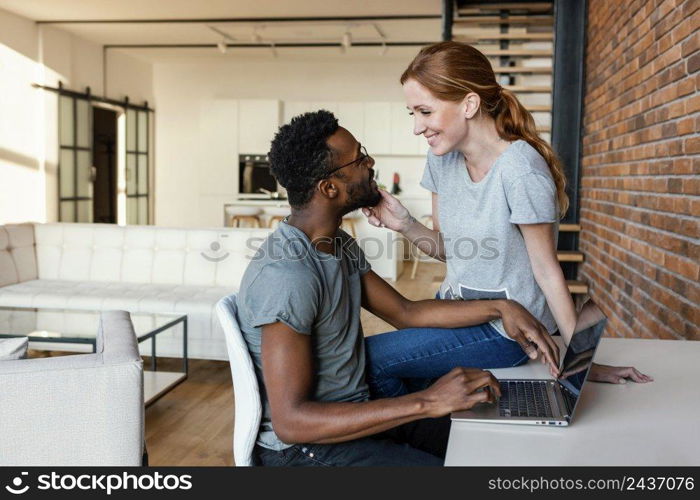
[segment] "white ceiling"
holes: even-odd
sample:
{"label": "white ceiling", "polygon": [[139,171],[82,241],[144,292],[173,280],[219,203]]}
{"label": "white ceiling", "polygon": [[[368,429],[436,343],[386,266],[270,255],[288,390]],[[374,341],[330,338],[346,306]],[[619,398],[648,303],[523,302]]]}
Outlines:
{"label": "white ceiling", "polygon": [[[340,43],[344,33],[349,32],[353,43],[410,42],[431,42],[440,40],[441,19],[275,22],[224,22],[219,20],[232,18],[345,17],[427,15],[439,16],[442,0],[88,0],[0,0],[0,8],[36,21],[61,21],[197,19],[202,22],[146,23],[59,23],[51,25],[98,44],[123,46],[148,45],[216,44],[224,41],[229,44]],[[175,55],[212,55],[211,49],[132,48],[127,51],[138,57],[153,60]],[[336,49],[281,49],[285,53],[307,51],[336,53]],[[353,48],[355,54],[383,53],[381,48],[364,49]],[[230,53],[259,52],[255,48],[229,49]],[[391,55],[404,50],[400,47],[393,47],[385,51]]]}
{"label": "white ceiling", "polygon": [[34,20],[63,20],[116,19],[170,19],[203,18],[289,17],[329,17],[352,16],[401,15],[439,15],[441,11],[441,0],[241,0],[0,0],[0,8],[4,9]]}

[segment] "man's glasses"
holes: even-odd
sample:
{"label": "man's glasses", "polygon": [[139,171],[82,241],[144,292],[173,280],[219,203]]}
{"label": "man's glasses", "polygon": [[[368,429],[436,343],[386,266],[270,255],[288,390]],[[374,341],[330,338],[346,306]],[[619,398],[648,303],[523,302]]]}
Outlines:
{"label": "man's glasses", "polygon": [[334,168],[326,172],[327,176],[345,167],[358,163],[363,163],[371,158],[367,152],[364,146],[361,146],[360,150],[362,155],[358,158],[352,161],[342,165]]}

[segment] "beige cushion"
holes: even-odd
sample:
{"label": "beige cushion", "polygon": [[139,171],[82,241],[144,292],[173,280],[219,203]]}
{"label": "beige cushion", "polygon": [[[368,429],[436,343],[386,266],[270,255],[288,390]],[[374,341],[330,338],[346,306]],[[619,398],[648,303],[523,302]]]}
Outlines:
{"label": "beige cushion", "polygon": [[37,267],[33,224],[16,224],[0,226],[0,287],[37,278]]}

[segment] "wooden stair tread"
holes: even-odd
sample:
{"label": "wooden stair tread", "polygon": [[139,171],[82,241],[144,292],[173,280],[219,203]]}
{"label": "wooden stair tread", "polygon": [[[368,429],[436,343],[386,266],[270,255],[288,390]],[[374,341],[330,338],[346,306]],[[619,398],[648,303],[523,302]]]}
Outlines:
{"label": "wooden stair tread", "polygon": [[566,283],[570,293],[575,294],[588,294],[588,285],[582,281],[574,280],[567,280]]}
{"label": "wooden stair tread", "polygon": [[485,56],[509,56],[532,57],[553,57],[553,50],[537,49],[479,49]]}
{"label": "wooden stair tread", "polygon": [[494,16],[478,16],[464,16],[456,17],[454,21],[454,26],[465,25],[498,24],[513,25],[521,24],[538,25],[553,25],[553,15],[545,16],[514,15],[506,17]]}
{"label": "wooden stair tread", "polygon": [[520,92],[543,93],[548,93],[552,92],[552,86],[537,86],[531,85],[533,86],[525,85],[505,85],[504,88],[513,92]]}
{"label": "wooden stair tread", "polygon": [[504,2],[499,4],[489,3],[479,4],[481,3],[472,4],[467,7],[463,7],[458,10],[459,14],[464,14],[484,11],[515,10],[536,12],[547,12],[552,10],[553,6],[552,2],[534,2],[530,3],[516,2]]}
{"label": "wooden stair tread", "polygon": [[533,112],[551,112],[551,105],[532,105],[524,104],[524,105],[528,111]]}
{"label": "wooden stair tread", "polygon": [[493,67],[493,71],[498,74],[507,73],[505,74],[514,73],[530,73],[547,74],[552,73],[552,67],[538,67],[516,66],[504,66],[502,67]]}
{"label": "wooden stair tread", "polygon": [[584,254],[578,251],[557,251],[557,258],[559,262],[583,262],[584,258]]}
{"label": "wooden stair tread", "polygon": [[581,228],[580,224],[560,224],[559,229],[560,232],[580,232]]}
{"label": "wooden stair tread", "polygon": [[463,42],[494,41],[499,41],[503,40],[510,41],[553,41],[553,33],[525,33],[521,34],[513,33],[476,34],[465,33],[460,34],[457,29],[453,34],[453,40]]}

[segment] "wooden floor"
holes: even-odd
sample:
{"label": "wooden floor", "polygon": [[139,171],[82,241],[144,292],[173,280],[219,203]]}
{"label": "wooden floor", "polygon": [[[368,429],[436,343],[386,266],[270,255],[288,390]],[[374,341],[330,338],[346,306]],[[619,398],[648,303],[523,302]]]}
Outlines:
{"label": "wooden floor", "polygon": [[[146,409],[146,440],[150,466],[220,466],[233,465],[232,448],[233,416],[233,397],[230,371],[228,362],[191,360],[188,379]],[[402,294],[411,299],[433,298],[444,275],[444,265],[439,263],[420,263],[415,280],[410,280],[410,265],[394,285]],[[362,321],[365,336],[392,330],[389,325],[363,310]]]}

